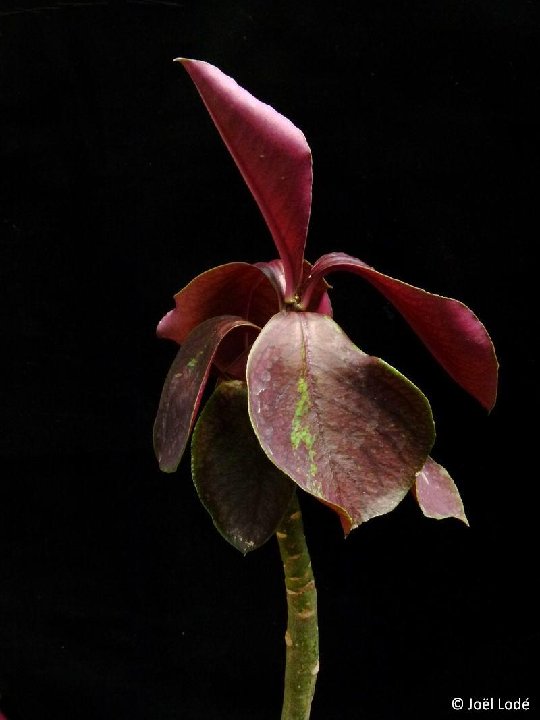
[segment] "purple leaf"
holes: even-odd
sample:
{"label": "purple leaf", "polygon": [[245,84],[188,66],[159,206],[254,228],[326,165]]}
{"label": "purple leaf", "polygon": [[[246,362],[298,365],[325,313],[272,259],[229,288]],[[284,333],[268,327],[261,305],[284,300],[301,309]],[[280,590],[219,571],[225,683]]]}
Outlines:
{"label": "purple leaf", "polygon": [[[262,271],[272,285],[278,297],[283,301],[285,297],[285,282],[286,284],[285,274],[282,260],[273,260],[271,261],[255,263],[255,267]],[[284,303],[280,301],[280,310],[284,308]]]}
{"label": "purple leaf", "polygon": [[253,326],[245,326],[230,333],[222,340],[213,359],[213,363],[221,379],[234,380],[241,380],[245,381],[247,360],[252,344],[260,332],[260,328]]}
{"label": "purple leaf", "polygon": [[179,58],[196,86],[220,134],[259,206],[272,235],[280,257],[283,262],[286,280],[286,299],[292,300],[301,281],[303,256],[311,206],[312,173],[311,152],[303,133],[290,121],[268,105],[258,100],[217,68],[205,62]]}
{"label": "purple leaf", "polygon": [[157,332],[158,336],[182,344],[190,332],[203,321],[215,316],[227,314],[239,316],[259,326],[264,325],[270,317],[279,310],[279,301],[275,290],[263,271],[250,263],[234,262],[213,268],[199,275],[175,295],[176,307],[164,316],[158,325]]}
{"label": "purple leaf", "polygon": [[356,347],[330,318],[314,313],[289,312],[275,315],[261,332],[250,353],[247,369],[250,418],[261,445],[272,461],[302,488],[332,507],[339,513],[346,533],[365,520],[388,512],[396,506],[414,483],[416,474],[423,467],[434,440],[434,426],[428,401],[418,389],[398,372],[379,359],[368,356]]}
{"label": "purple leaf", "polygon": [[460,495],[454,482],[445,468],[435,462],[432,458],[428,458],[424,466],[417,476],[413,492],[424,515],[429,518],[442,519],[452,517],[456,518],[469,525]]}
{"label": "purple leaf", "polygon": [[165,381],[154,426],[154,448],[161,470],[172,473],[177,467],[181,459],[195,418],[207,380],[212,362],[221,342],[229,333],[237,328],[255,327],[242,318],[226,315],[222,315],[205,321],[194,329],[181,347],[170,369]]}
{"label": "purple leaf", "polygon": [[344,253],[331,253],[321,257],[313,267],[306,291],[309,297],[312,284],[317,282],[324,276],[333,271],[344,270],[361,275],[380,291],[400,312],[438,361],[455,381],[475,398],[488,410],[492,409],[496,401],[498,365],[493,344],[484,326],[469,308],[457,300],[433,294],[378,272],[361,261]]}
{"label": "purple leaf", "polygon": [[290,479],[276,468],[262,451],[249,420],[247,405],[247,387],[245,382],[229,381],[220,384],[207,402],[196,424],[192,439],[192,470],[194,483],[200,498],[210,515],[216,527],[227,540],[244,554],[261,546],[274,534],[290,502],[294,486]]}

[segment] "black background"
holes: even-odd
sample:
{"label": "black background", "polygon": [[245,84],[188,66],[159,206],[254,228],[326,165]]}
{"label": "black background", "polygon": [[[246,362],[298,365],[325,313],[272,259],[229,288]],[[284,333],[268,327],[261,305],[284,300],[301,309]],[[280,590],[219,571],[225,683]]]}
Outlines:
{"label": "black background", "polygon": [[529,717],[540,717],[537,606],[537,371],[536,270],[532,255],[537,239],[540,20],[536,3],[515,0],[334,2],[326,4],[266,2],[34,2],[14,0],[0,5],[0,196],[2,345],[0,548],[0,706],[10,720],[277,719],[280,709],[284,607],[281,569],[274,541],[244,559],[215,532],[191,485],[188,458],[173,477],[159,473],[151,448],[151,429],[160,389],[176,348],[155,338],[155,324],[172,305],[172,294],[207,267],[234,260],[263,261],[275,255],[268,232],[184,70],[170,61],[178,55],[209,60],[294,121],[305,132],[314,153],[315,186],[307,258],[343,249],[393,276],[464,301],[483,319],[496,344],[501,366],[500,400],[490,416],[448,379],[389,305],[357,277],[333,276],[334,317],[364,350],[388,360],[421,386],[431,400],[439,432],[433,456],[450,470],[461,491],[472,527],[424,519],[409,498],[394,513],[368,523],[345,540],[332,513],[304,496],[305,523],[320,591],[321,670],[312,720],[457,717],[450,707],[451,697],[530,697]]}

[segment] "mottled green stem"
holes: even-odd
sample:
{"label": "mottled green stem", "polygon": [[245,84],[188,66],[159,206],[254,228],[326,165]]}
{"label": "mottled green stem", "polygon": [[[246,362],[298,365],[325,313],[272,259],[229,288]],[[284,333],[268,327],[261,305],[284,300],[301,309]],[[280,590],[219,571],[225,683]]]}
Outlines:
{"label": "mottled green stem", "polygon": [[286,653],[286,664],[283,706],[281,720],[308,720],[319,667],[318,650],[317,601],[315,584],[308,549],[306,544],[300,507],[295,493],[288,509],[276,533],[284,567],[288,614],[287,630],[285,635]]}

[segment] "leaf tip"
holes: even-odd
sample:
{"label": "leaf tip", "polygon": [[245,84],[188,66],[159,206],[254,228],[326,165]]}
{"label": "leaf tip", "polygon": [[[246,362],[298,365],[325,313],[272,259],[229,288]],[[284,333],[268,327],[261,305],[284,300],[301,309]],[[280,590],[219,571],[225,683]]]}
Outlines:
{"label": "leaf tip", "polygon": [[488,415],[491,414],[491,413],[495,406],[497,398],[497,390],[495,390],[495,391],[490,399],[484,403],[482,403],[483,407],[487,410]]}
{"label": "leaf tip", "polygon": [[156,457],[160,471],[165,473],[170,474],[174,473],[178,468],[179,462],[172,462],[170,457],[161,449],[154,448]]}
{"label": "leaf tip", "polygon": [[499,367],[497,362],[495,369],[490,373],[490,377],[486,384],[486,388],[479,388],[476,392],[470,392],[478,401],[488,414],[494,409],[498,395],[498,375]]}
{"label": "leaf tip", "polygon": [[161,462],[160,461],[159,466],[160,471],[165,472],[163,473],[171,474],[175,472],[176,468],[176,467],[169,464],[165,462]]}
{"label": "leaf tip", "polygon": [[470,528],[470,524],[464,509],[463,502],[461,502],[461,507],[457,509],[457,511],[448,516],[454,518],[458,520],[463,523],[466,527]]}
{"label": "leaf tip", "polygon": [[354,522],[352,517],[342,508],[338,508],[335,506],[331,506],[334,511],[338,512],[338,513],[345,539],[349,536],[350,532],[358,527],[361,523],[361,521]]}

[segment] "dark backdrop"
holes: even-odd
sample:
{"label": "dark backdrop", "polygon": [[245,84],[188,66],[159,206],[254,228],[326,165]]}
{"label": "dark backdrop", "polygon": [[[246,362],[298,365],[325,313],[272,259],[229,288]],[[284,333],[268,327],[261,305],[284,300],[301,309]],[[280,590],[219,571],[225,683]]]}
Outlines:
{"label": "dark backdrop", "polygon": [[284,606],[280,564],[274,541],[244,559],[219,536],[195,496],[186,459],[175,476],[161,475],[152,454],[151,428],[163,378],[176,349],[155,337],[155,326],[179,288],[209,266],[233,260],[258,261],[275,256],[269,234],[184,71],[170,60],[178,55],[210,60],[304,129],[314,153],[314,202],[307,257],[343,249],[393,276],[467,302],[488,326],[498,350],[501,368],[500,400],[490,417],[445,376],[392,308],[358,278],[335,275],[333,297],[336,319],[365,351],[382,356],[421,386],[432,401],[439,434],[433,455],[450,470],[462,492],[471,526],[425,519],[409,498],[394,513],[361,526],[344,542],[336,517],[308,498],[302,498],[320,597],[321,671],[312,720],[430,718],[454,717],[452,697],[530,697],[529,717],[540,717],[540,697],[534,663],[538,656],[537,591],[537,371],[536,270],[531,256],[538,237],[538,113],[540,21],[536,4],[521,0],[408,2],[385,0],[328,3],[234,2],[70,2],[14,0],[0,4],[0,188],[2,351],[0,545],[0,706],[10,720],[276,719],[280,708]]}

